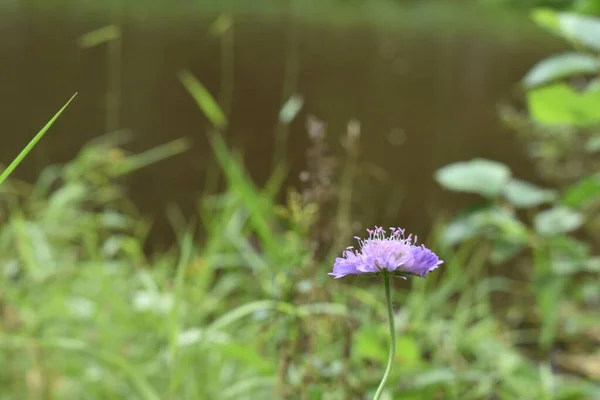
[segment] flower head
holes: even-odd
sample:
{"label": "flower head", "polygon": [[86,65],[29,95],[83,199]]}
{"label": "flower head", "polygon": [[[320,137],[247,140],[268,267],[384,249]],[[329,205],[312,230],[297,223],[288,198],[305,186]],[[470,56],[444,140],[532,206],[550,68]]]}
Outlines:
{"label": "flower head", "polygon": [[352,246],[347,248],[343,253],[342,257],[336,259],[332,272],[328,274],[338,279],[347,275],[374,275],[386,270],[393,275],[403,276],[412,275],[423,277],[443,263],[435,253],[423,246],[416,245],[417,238],[411,235],[405,237],[404,230],[399,228],[390,228],[390,235],[380,226],[372,230],[368,229],[369,236],[366,240],[356,237],[359,242],[360,250],[354,250]]}

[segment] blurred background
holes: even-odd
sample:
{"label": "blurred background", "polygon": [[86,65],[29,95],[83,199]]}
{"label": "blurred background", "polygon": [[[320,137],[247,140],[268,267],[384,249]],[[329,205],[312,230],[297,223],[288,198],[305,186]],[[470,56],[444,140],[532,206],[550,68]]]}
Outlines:
{"label": "blurred background", "polygon": [[600,84],[600,1],[594,0],[254,0],[181,0],[176,3],[158,0],[0,0],[1,163],[6,166],[74,93],[78,94],[0,190],[0,399],[371,399],[385,367],[388,343],[384,292],[378,278],[328,278],[335,257],[371,226],[401,226],[417,236],[446,262],[426,279],[393,282],[398,347],[394,369],[384,395],[391,399],[600,399]]}

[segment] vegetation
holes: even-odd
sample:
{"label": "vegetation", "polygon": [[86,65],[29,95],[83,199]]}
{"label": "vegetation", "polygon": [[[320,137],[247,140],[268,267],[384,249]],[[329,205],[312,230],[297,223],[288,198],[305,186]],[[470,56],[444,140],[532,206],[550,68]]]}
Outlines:
{"label": "vegetation", "polygon": [[[13,167],[0,180],[0,399],[38,399],[367,399],[373,396],[388,356],[386,306],[380,283],[355,277],[337,281],[327,276],[334,259],[352,241],[353,168],[360,134],[352,122],[344,139],[346,159],[332,160],[324,141],[325,125],[312,117],[307,125],[312,144],[306,158],[308,174],[305,187],[288,189],[285,205],[274,201],[285,176],[284,164],[275,169],[267,185],[258,188],[246,174],[240,154],[230,148],[218,130],[227,124],[227,114],[191,72],[183,71],[179,80],[217,130],[210,134],[212,149],[227,187],[223,191],[198,200],[198,221],[187,222],[173,209],[169,214],[178,238],[175,248],[155,255],[143,251],[150,224],[130,204],[119,178],[125,174],[186,150],[189,144],[181,139],[141,154],[126,154],[121,135],[108,135],[87,145],[71,163],[49,166],[33,184],[5,178]],[[545,189],[519,179],[501,162],[481,159],[463,160],[440,169],[434,177],[445,189],[479,195],[479,205],[437,225],[426,242],[446,263],[428,278],[393,282],[397,342],[395,364],[385,392],[388,399],[592,399],[600,397],[599,357],[600,261],[597,251],[600,240],[599,99],[597,85],[600,19],[545,10],[533,14],[537,22],[572,41],[575,51],[544,60],[525,76],[520,93],[527,103],[524,111],[504,104],[500,113],[528,148],[541,174],[554,185]],[[291,97],[279,115],[283,130],[302,106],[300,97]]]}

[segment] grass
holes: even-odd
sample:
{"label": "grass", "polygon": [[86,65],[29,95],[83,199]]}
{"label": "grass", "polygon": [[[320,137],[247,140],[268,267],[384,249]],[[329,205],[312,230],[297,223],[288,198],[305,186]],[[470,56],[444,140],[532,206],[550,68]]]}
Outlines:
{"label": "grass", "polygon": [[[0,399],[277,399],[372,399],[387,361],[388,339],[385,297],[380,280],[353,278],[334,280],[326,275],[336,254],[349,244],[357,150],[349,135],[345,144],[347,153],[332,201],[314,194],[328,188],[316,186],[289,191],[287,205],[274,202],[287,173],[284,164],[276,164],[266,187],[257,187],[246,173],[240,154],[231,149],[219,131],[209,134],[216,165],[212,180],[224,179],[226,189],[216,194],[212,185],[198,204],[197,221],[185,221],[175,209],[167,210],[178,238],[173,248],[155,255],[143,252],[150,223],[140,216],[119,184],[119,177],[190,149],[185,137],[134,156],[122,150],[123,138],[118,131],[89,144],[68,164],[48,167],[33,185],[6,178],[64,110],[64,106],[0,177],[0,380]],[[561,367],[551,355],[561,353],[577,364],[572,345],[594,349],[583,341],[597,326],[597,305],[589,304],[589,298],[570,290],[562,298],[491,269],[489,243],[479,236],[457,248],[445,248],[439,241],[443,220],[428,239],[428,245],[440,253],[446,264],[428,278],[393,282],[394,315],[397,344],[394,368],[384,394],[389,399],[592,399],[600,397],[599,377],[590,370]],[[224,92],[217,102],[191,72],[181,71],[179,80],[216,129],[227,127],[230,82],[223,82]],[[81,36],[80,45],[85,48],[121,41],[121,30],[115,24]],[[120,64],[120,43],[108,48],[107,76],[113,77]],[[529,272],[548,267],[543,253],[523,266]],[[119,128],[117,108],[108,106],[107,131]],[[542,318],[532,298],[549,293]],[[120,82],[114,78],[106,90],[119,100]],[[291,85],[281,98],[300,102]],[[279,130],[283,132],[295,112],[280,120]],[[338,211],[330,220],[324,217],[327,207]],[[315,174],[325,167],[312,159]],[[293,76],[294,54],[290,54],[290,72]],[[598,289],[593,275],[591,290]],[[333,239],[319,233],[325,229]]]}
{"label": "grass", "polygon": [[[315,258],[310,237],[291,220],[280,216],[272,199],[281,178],[274,177],[269,188],[260,190],[248,179],[238,158],[230,151],[217,133],[211,140],[228,189],[203,203],[202,223],[207,233],[200,241],[194,226],[186,226],[176,248],[149,258],[142,251],[146,228],[127,204],[112,172],[121,168],[96,169],[97,163],[115,165],[106,144],[94,144],[57,172],[58,182],[51,191],[38,190],[43,181],[22,194],[12,190],[13,201],[4,201],[7,215],[0,229],[0,251],[4,277],[0,284],[2,312],[0,322],[0,396],[4,399],[41,398],[81,399],[133,398],[148,399],[196,399],[319,398],[328,399],[369,398],[377,387],[387,354],[385,298],[378,281],[355,279],[336,282],[325,277],[332,260]],[[590,380],[553,372],[547,362],[537,363],[523,355],[516,343],[520,332],[493,313],[491,295],[500,292],[515,295],[516,283],[487,273],[488,248],[477,242],[443,254],[446,263],[441,273],[408,285],[402,282],[393,289],[398,349],[387,395],[409,399],[481,399],[490,398],[571,399],[592,398],[598,389]],[[94,154],[96,164],[84,159]]]}

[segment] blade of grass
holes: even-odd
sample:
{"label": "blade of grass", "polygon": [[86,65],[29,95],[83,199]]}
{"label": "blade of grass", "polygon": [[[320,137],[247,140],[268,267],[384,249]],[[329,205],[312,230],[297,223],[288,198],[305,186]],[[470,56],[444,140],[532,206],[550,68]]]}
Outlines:
{"label": "blade of grass", "polygon": [[182,84],[194,99],[199,107],[202,111],[215,127],[221,129],[225,127],[227,123],[227,119],[219,106],[210,93],[200,81],[187,70],[179,72],[179,78]]}
{"label": "blade of grass", "polygon": [[7,178],[22,161],[33,148],[41,139],[75,97],[77,94],[76,92],[67,102],[48,122],[35,136],[27,145],[17,156],[13,161],[0,175],[0,186]]}
{"label": "blade of grass", "polygon": [[87,33],[79,37],[78,44],[82,49],[86,49],[98,46],[120,38],[122,33],[120,28],[117,25],[111,24]]}
{"label": "blade of grass", "polygon": [[142,153],[127,157],[127,158],[115,166],[113,172],[116,175],[124,175],[147,166],[184,152],[190,149],[191,145],[186,138],[181,138],[156,147]]}
{"label": "blade of grass", "polygon": [[272,174],[269,178],[263,190],[264,196],[272,201],[281,189],[289,173],[289,168],[282,166],[276,166]]}
{"label": "blade of grass", "polygon": [[176,270],[176,274],[173,292],[174,302],[172,310],[169,317],[169,330],[170,334],[169,347],[169,361],[172,365],[171,370],[175,373],[171,374],[169,388],[170,393],[174,394],[180,381],[180,377],[176,374],[177,370],[177,363],[179,346],[178,342],[180,323],[181,325],[180,311],[182,302],[186,268],[189,264],[192,256],[193,248],[193,234],[189,229],[184,235],[181,241],[181,249],[180,258]]}
{"label": "blade of grass", "polygon": [[277,234],[270,227],[269,222],[273,214],[273,204],[266,198],[262,194],[255,186],[250,178],[244,172],[243,168],[240,164],[232,155],[229,151],[222,137],[218,134],[211,134],[210,141],[215,155],[227,179],[230,190],[238,195],[249,212],[249,222],[254,230],[260,238],[262,243],[267,251],[274,250],[277,244]]}

